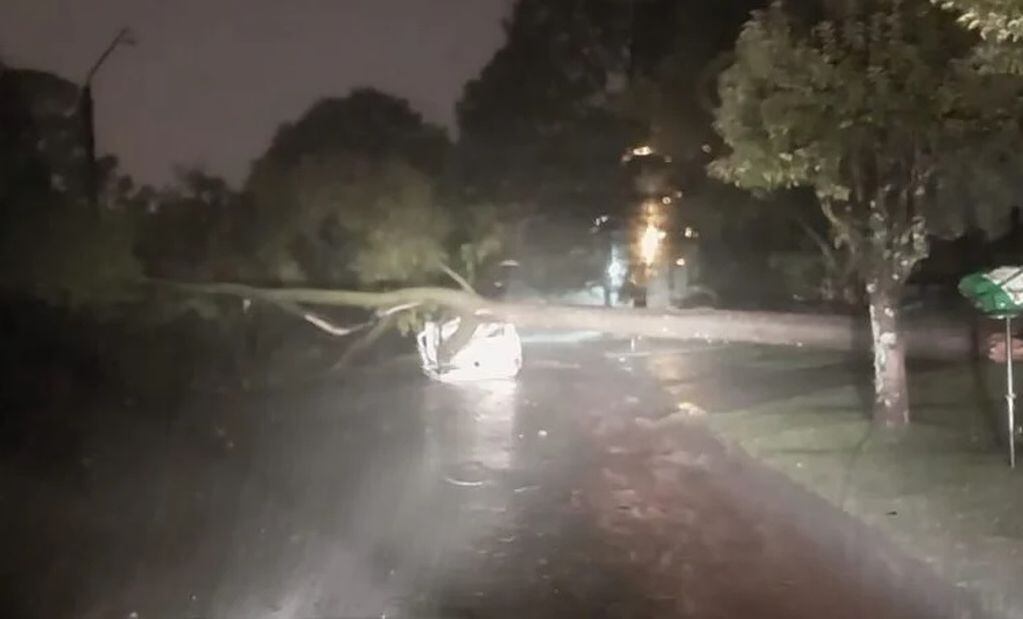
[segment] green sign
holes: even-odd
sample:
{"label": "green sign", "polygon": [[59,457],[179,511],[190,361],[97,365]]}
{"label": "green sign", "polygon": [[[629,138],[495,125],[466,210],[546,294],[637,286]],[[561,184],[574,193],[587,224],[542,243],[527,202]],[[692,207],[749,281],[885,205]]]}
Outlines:
{"label": "green sign", "polygon": [[968,299],[982,312],[989,315],[999,317],[1012,316],[1023,313],[1023,266],[1004,266],[987,272],[970,274],[961,280],[959,286],[960,293]]}

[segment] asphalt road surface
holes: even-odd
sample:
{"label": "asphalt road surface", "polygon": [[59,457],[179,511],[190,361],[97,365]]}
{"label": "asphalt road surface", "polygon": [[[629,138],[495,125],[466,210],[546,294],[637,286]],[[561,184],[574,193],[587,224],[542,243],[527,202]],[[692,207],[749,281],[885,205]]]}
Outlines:
{"label": "asphalt road surface", "polygon": [[872,532],[744,456],[726,449],[695,422],[664,429],[655,422],[682,396],[714,411],[798,393],[828,380],[844,381],[847,368],[760,371],[736,376],[690,352],[652,357],[629,354],[623,342],[583,342],[528,346],[525,370],[517,381],[460,386],[430,383],[407,364],[362,371],[341,383],[271,395],[197,398],[190,405],[159,419],[128,408],[109,413],[101,428],[82,438],[59,466],[5,459],[0,470],[4,514],[2,591],[3,616],[34,618],[149,618],[302,619],[357,617],[474,618],[500,617],[889,618],[971,617],[970,602]]}

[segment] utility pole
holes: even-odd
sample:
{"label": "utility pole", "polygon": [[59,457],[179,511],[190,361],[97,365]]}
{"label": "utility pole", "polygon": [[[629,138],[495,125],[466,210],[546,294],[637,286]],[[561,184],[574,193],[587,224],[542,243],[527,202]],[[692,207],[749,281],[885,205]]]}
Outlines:
{"label": "utility pole", "polygon": [[99,173],[96,154],[94,102],[92,94],[92,82],[94,77],[116,49],[122,46],[132,46],[136,44],[135,39],[128,28],[122,28],[103,51],[87,73],[80,96],[79,107],[79,116],[83,123],[83,127],[86,155],[85,184],[90,207],[97,213],[99,206]]}

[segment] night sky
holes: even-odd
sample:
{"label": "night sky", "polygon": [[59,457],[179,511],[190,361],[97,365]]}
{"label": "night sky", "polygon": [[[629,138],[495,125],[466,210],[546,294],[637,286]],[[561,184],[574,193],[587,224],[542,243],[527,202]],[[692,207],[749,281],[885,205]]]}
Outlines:
{"label": "night sky", "polygon": [[345,95],[353,86],[370,85],[407,98],[428,119],[452,126],[453,106],[465,81],[474,76],[503,41],[501,22],[511,3],[507,0],[4,0],[0,4],[0,53],[7,65],[51,71],[80,82],[93,61],[121,26],[131,26],[140,45],[119,50],[95,81],[100,150],[118,155],[125,169],[144,182],[169,182],[176,164],[198,164],[237,183],[245,176],[249,163],[265,149],[279,123],[297,118],[317,97]]}

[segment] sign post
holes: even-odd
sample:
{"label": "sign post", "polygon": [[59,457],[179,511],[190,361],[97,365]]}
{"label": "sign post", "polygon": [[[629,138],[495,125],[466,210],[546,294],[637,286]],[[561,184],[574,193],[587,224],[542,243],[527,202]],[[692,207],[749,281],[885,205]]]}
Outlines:
{"label": "sign post", "polygon": [[972,302],[981,312],[990,317],[1003,320],[1005,328],[1006,380],[1006,419],[1008,434],[1009,462],[1011,468],[1015,468],[1016,458],[1016,438],[1014,370],[1012,320],[1023,312],[1023,266],[1006,266],[982,273],[974,273],[963,278],[959,285],[959,292]]}
{"label": "sign post", "polygon": [[1009,446],[1010,468],[1015,468],[1015,449],[1016,445],[1015,434],[1014,406],[1016,396],[1014,388],[1014,376],[1012,342],[1012,316],[1006,315],[1004,320],[1005,324],[1006,366],[1006,398],[1008,429],[1010,439]]}

